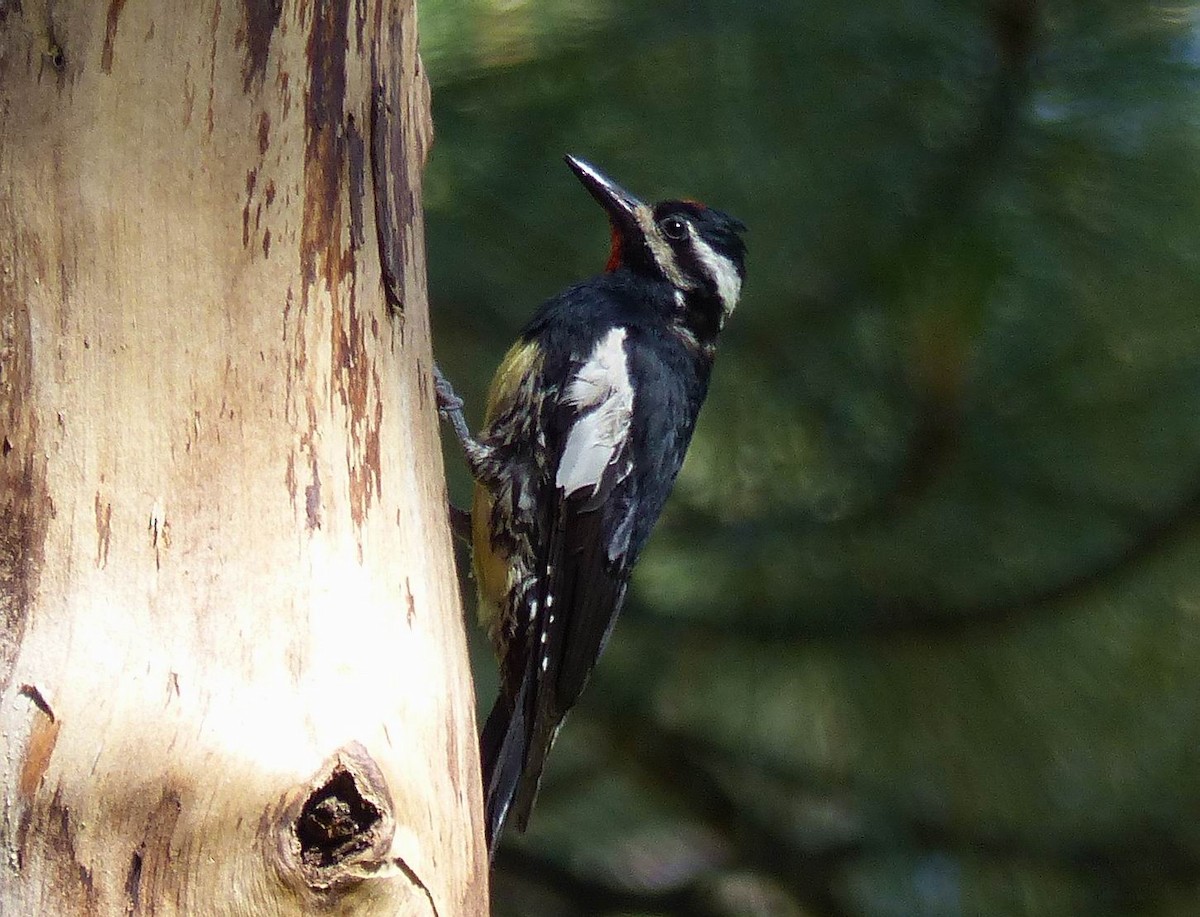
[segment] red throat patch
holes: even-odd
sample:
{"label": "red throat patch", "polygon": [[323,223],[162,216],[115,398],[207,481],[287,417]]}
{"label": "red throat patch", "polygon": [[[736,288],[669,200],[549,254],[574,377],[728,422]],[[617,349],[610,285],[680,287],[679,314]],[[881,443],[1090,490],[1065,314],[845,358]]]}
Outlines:
{"label": "red throat patch", "polygon": [[616,270],[621,266],[622,260],[622,242],[621,235],[614,226],[611,230],[611,246],[610,255],[605,267],[606,272],[612,272]]}

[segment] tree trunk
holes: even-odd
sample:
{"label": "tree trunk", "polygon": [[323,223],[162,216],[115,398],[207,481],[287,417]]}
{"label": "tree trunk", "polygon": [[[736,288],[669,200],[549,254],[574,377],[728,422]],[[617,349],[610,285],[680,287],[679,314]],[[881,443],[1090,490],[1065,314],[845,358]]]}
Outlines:
{"label": "tree trunk", "polygon": [[411,0],[351,0],[153,3],[0,0],[0,793],[0,912],[6,915],[149,914],[485,914],[486,879],[473,710],[432,397],[419,174],[431,133]]}

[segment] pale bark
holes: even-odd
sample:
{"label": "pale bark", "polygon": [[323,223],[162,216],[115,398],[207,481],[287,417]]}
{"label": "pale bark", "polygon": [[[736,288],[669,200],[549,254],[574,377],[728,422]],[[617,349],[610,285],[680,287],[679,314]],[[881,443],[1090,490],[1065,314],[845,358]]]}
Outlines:
{"label": "pale bark", "polygon": [[[0,791],[0,912],[6,915],[163,914],[477,914],[486,912],[486,854],[482,847],[475,726],[432,399],[419,174],[431,133],[411,0],[132,2],[0,0]],[[388,306],[379,240],[396,247],[387,263]]]}

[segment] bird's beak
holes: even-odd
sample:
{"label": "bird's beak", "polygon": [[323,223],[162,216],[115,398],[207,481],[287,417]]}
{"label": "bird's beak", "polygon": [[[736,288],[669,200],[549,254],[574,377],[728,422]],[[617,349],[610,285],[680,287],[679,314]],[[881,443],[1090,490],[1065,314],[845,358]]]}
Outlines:
{"label": "bird's beak", "polygon": [[584,186],[600,205],[606,210],[615,229],[626,231],[636,230],[638,225],[636,215],[637,210],[644,206],[642,202],[586,161],[571,155],[565,155],[565,161]]}

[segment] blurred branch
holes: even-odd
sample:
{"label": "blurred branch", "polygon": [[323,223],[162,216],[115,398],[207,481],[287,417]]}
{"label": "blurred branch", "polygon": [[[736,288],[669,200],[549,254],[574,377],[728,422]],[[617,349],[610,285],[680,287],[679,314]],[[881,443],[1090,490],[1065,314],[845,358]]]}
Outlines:
{"label": "blurred branch", "polygon": [[801,305],[805,319],[811,321],[836,314],[848,302],[868,300],[874,290],[887,285],[887,279],[898,260],[912,256],[909,240],[931,238],[935,229],[964,208],[985,181],[1006,150],[1007,141],[1014,133],[1029,90],[1029,78],[1036,38],[1037,0],[992,0],[988,14],[994,37],[995,68],[993,81],[982,102],[975,128],[957,144],[940,151],[925,183],[924,206],[917,209],[892,236],[903,241],[863,261],[861,248],[847,253],[839,281]]}
{"label": "blurred branch", "polygon": [[652,908],[656,915],[678,915],[682,917],[697,917],[690,900],[690,892],[686,889],[668,894],[654,895],[619,890],[598,879],[576,873],[553,858],[540,856],[530,848],[509,844],[501,846],[496,856],[494,885],[510,881],[525,882],[542,889],[546,889],[570,902],[569,913],[575,917],[600,917],[616,911],[645,909]]}
{"label": "blurred branch", "polygon": [[[1190,887],[1200,881],[1200,854],[1149,824],[1142,831],[1126,832],[1106,844],[1086,843],[1075,845],[1061,839],[1034,837],[977,826],[958,826],[906,813],[893,802],[888,808],[898,830],[887,837],[860,836],[856,841],[829,845],[818,852],[797,845],[794,831],[755,815],[750,807],[730,797],[725,788],[729,783],[714,776],[717,768],[747,771],[745,748],[732,751],[690,734],[667,729],[644,717],[612,716],[607,723],[623,762],[634,761],[654,782],[657,790],[676,796],[689,811],[709,820],[717,830],[736,835],[743,864],[781,879],[812,912],[837,917],[843,914],[832,885],[849,860],[873,854],[893,853],[899,845],[917,857],[941,854],[1005,865],[1044,864],[1102,885],[1130,911],[1146,907],[1146,888]],[[748,767],[778,782],[782,793],[809,793],[857,800],[859,805],[891,796],[889,789],[827,775],[798,778],[794,770],[759,760]],[[623,746],[636,745],[636,754],[624,754]],[[744,772],[731,783],[746,784]]]}
{"label": "blurred branch", "polygon": [[[994,40],[995,69],[992,84],[982,101],[976,126],[962,141],[941,151],[924,185],[923,204],[891,236],[898,241],[880,252],[847,251],[840,279],[815,300],[800,305],[808,323],[835,316],[848,303],[884,298],[897,264],[911,265],[936,253],[946,240],[945,227],[966,211],[993,175],[1020,123],[1020,116],[1029,94],[1030,72],[1036,42],[1038,11],[1037,0],[993,0],[987,12]],[[857,509],[839,518],[837,526],[865,526],[896,513],[922,496],[954,456],[959,439],[965,373],[960,364],[967,359],[965,346],[947,357],[956,364],[935,379],[924,377],[925,366],[917,359],[916,378],[909,379],[919,415],[914,431],[898,455],[891,478]]]}
{"label": "blurred branch", "polygon": [[[990,10],[996,42],[997,68],[992,89],[983,106],[976,130],[959,148],[947,151],[943,165],[930,179],[925,196],[926,208],[916,215],[902,237],[927,241],[927,256],[942,240],[937,230],[967,208],[971,200],[980,193],[1008,147],[1007,142],[1015,133],[1029,88],[1029,71],[1034,44],[1036,0],[994,0]],[[839,521],[841,525],[866,525],[899,512],[923,495],[956,453],[959,440],[965,372],[959,370],[949,385],[930,385],[926,379],[914,379],[919,410],[918,422],[889,488],[881,491],[873,502]],[[894,255],[875,267],[871,282],[878,287],[895,264]],[[965,348],[951,358],[966,360]]]}
{"label": "blurred branch", "polygon": [[806,907],[806,913],[828,917],[848,917],[830,890],[834,871],[845,849],[831,849],[815,855],[809,850],[800,855],[781,835],[765,830],[765,826],[751,819],[744,806],[728,794],[727,785],[715,774],[714,759],[730,765],[730,757],[715,746],[693,740],[691,736],[663,729],[661,725],[646,717],[626,714],[606,716],[605,722],[622,761],[633,763],[654,785],[656,790],[680,802],[688,811],[722,835],[736,838],[739,865],[776,877]]}
{"label": "blurred branch", "polygon": [[924,642],[955,640],[984,628],[1008,627],[1053,607],[1080,600],[1092,592],[1107,589],[1156,554],[1177,548],[1181,543],[1200,538],[1200,479],[1186,495],[1163,515],[1144,524],[1139,533],[1091,566],[1074,572],[1057,581],[1016,596],[1010,595],[972,605],[953,606],[930,601],[918,602],[878,595],[873,606],[854,619],[846,616],[818,620],[791,615],[765,620],[760,606],[732,610],[718,619],[684,619],[660,615],[640,606],[631,606],[638,621],[671,636],[687,632],[775,643],[779,641],[846,641],[914,639]]}
{"label": "blurred branch", "polygon": [[[776,879],[815,917],[849,917],[830,891],[839,851],[796,857],[790,846],[749,820],[742,807],[727,793],[726,784],[713,773],[714,750],[684,735],[667,732],[644,715],[599,713],[593,707],[587,715],[604,727],[611,740],[602,767],[635,769],[656,794],[678,805],[692,818],[710,827],[717,836],[736,839],[737,862],[725,863],[722,868],[745,868]],[[699,917],[714,913],[704,900],[702,885],[709,875],[704,873],[677,890],[663,894],[618,890],[601,879],[582,876],[550,857],[543,857],[525,847],[502,847],[496,861],[499,872],[547,886],[577,904],[579,914],[600,914],[618,910],[652,910],[657,914],[675,914]]]}
{"label": "blurred branch", "polygon": [[[859,806],[889,797],[888,789],[830,775],[799,777],[794,769],[760,759],[747,767],[744,747],[733,751],[688,733],[666,729],[644,715],[590,713],[609,733],[612,745],[601,767],[634,768],[661,795],[736,844],[737,860],[722,867],[748,870],[777,879],[809,913],[826,917],[847,917],[836,893],[836,881],[855,860],[902,851],[916,861],[934,854],[998,866],[1051,866],[1062,873],[1081,877],[1106,889],[1106,896],[1132,910],[1146,905],[1146,889],[1188,886],[1200,880],[1200,859],[1177,840],[1152,828],[1114,838],[1107,844],[1073,844],[1061,838],[1034,837],[976,825],[954,825],[889,805],[892,822],[886,834],[873,836],[867,830],[842,843],[823,843],[820,850],[797,843],[797,831],[785,812],[767,806],[757,813],[729,794],[728,786],[746,785],[748,771],[777,783],[783,796],[808,794],[856,800]],[[660,894],[617,889],[601,878],[578,874],[558,860],[519,846],[501,848],[497,863],[499,881],[528,882],[571,902],[564,914],[597,915],[626,910],[704,917],[711,912],[702,895],[704,874],[678,890]],[[734,775],[726,780],[717,775],[723,770]]]}

